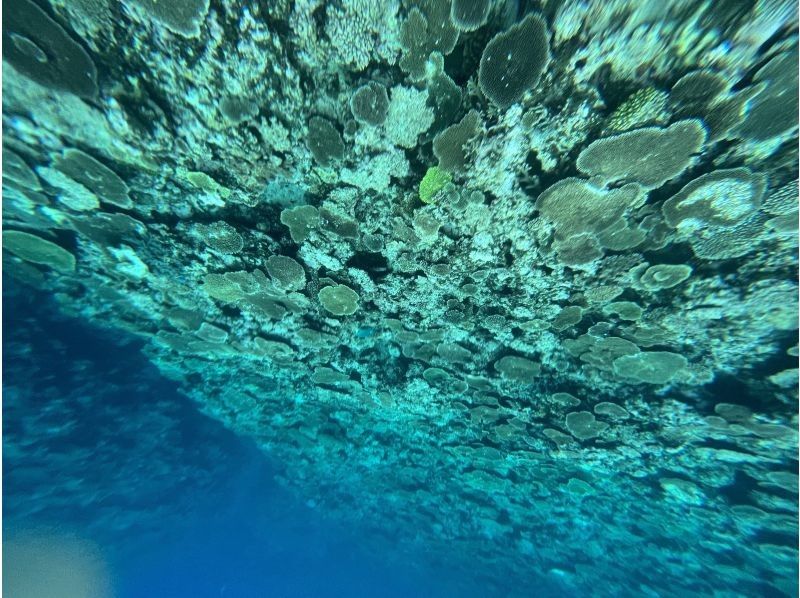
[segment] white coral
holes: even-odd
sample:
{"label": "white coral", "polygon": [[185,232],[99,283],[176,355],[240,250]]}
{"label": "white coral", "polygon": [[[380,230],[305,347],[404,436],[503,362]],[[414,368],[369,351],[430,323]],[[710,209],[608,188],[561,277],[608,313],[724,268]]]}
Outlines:
{"label": "white coral", "polygon": [[396,86],[391,90],[391,98],[387,118],[385,122],[385,129],[388,137],[395,145],[410,149],[416,146],[419,135],[427,131],[433,122],[434,118],[433,110],[427,106],[428,91]]}

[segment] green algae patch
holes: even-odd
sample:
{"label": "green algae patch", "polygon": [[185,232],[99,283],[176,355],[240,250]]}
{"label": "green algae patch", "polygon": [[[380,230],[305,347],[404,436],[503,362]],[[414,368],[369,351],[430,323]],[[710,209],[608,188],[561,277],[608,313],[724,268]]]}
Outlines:
{"label": "green algae patch", "polygon": [[421,201],[426,204],[430,204],[434,202],[435,196],[444,189],[447,184],[451,182],[452,176],[447,172],[437,166],[433,166],[428,169],[419,186],[419,196]]}

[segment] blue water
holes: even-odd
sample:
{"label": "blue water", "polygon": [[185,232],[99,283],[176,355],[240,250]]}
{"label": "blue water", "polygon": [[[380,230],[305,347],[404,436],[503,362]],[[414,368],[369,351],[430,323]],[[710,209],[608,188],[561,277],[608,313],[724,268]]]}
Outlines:
{"label": "blue water", "polygon": [[[7,542],[32,535],[56,544],[63,538],[83,542],[98,552],[117,598],[194,596],[200,598],[383,596],[391,597],[456,595],[442,569],[418,559],[392,563],[366,548],[357,528],[344,528],[278,485],[274,479],[281,469],[246,439],[241,439],[204,415],[140,354],[140,343],[79,320],[57,316],[51,299],[44,294],[4,294],[4,434],[8,444],[25,432],[32,434],[33,412],[47,408],[46,401],[81,414],[84,420],[79,431],[58,430],[64,419],[63,411],[53,418],[51,431],[34,456],[4,452],[4,534]],[[109,475],[121,471],[137,476],[143,456],[133,432],[145,429],[157,403],[160,417],[174,418],[157,424],[175,433],[160,440],[148,458],[169,468],[155,474],[145,471],[127,487]],[[60,496],[57,509],[50,500],[41,511],[29,503],[40,493]],[[103,400],[107,413],[92,413],[80,399]],[[92,451],[84,462],[75,457],[76,442]],[[81,504],[89,491],[110,493],[108,497]],[[68,471],[52,471],[55,463],[66,464]],[[119,533],[108,529],[114,523],[125,524]],[[189,479],[168,479],[189,474]],[[94,459],[102,453],[102,465]]]}

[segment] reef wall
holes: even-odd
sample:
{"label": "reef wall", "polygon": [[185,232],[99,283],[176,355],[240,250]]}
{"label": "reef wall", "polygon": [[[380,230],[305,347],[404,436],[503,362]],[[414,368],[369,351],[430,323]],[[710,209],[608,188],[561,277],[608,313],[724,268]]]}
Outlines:
{"label": "reef wall", "polygon": [[320,508],[373,526],[403,549],[448,553],[501,585],[545,572],[577,592],[615,593],[635,581],[642,594],[668,588],[673,595],[797,590],[797,6],[791,1],[760,0],[742,3],[545,0],[515,3],[484,0],[369,1],[123,0],[16,0],[3,7],[3,267],[13,283],[50,292],[64,312],[146,339],[148,357],[207,412],[287,465],[284,482]]}

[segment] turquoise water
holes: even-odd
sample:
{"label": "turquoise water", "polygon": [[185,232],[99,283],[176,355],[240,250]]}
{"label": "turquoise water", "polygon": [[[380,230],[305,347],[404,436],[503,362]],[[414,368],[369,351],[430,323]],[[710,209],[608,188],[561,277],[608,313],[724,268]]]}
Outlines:
{"label": "turquoise water", "polygon": [[796,4],[785,0],[711,1],[477,0],[274,0],[16,0],[3,8],[3,585],[9,596],[538,596],[797,596],[798,558],[798,18]]}
{"label": "turquoise water", "polygon": [[[345,525],[284,490],[274,478],[286,474],[282,464],[268,460],[250,441],[244,441],[203,415],[141,355],[136,338],[121,338],[81,321],[54,316],[50,298],[40,294],[24,298],[7,294],[5,329],[4,493],[5,591],[9,596],[195,596],[200,597],[469,595],[470,590],[442,575],[441,565],[411,556],[390,560],[368,549],[357,526]],[[107,591],[94,594],[74,590],[78,581],[87,579]],[[72,577],[62,572],[65,565],[75,570]]]}

